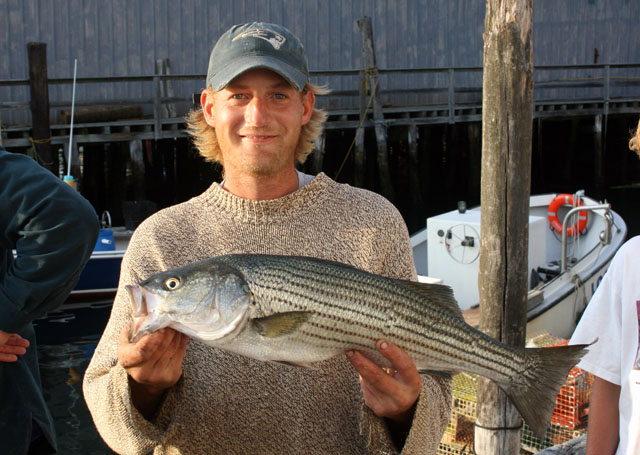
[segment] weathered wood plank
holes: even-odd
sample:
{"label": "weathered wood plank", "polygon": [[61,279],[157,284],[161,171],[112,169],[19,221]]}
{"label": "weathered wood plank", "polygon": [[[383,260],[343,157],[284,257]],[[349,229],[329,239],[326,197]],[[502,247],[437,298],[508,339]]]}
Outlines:
{"label": "weathered wood plank", "polygon": [[32,138],[38,161],[52,172],[57,173],[58,165],[57,154],[53,153],[50,146],[51,134],[49,114],[49,100],[46,43],[27,43],[29,59],[29,71],[31,102],[32,126]]}
{"label": "weathered wood plank", "polygon": [[[482,134],[481,239],[478,281],[481,314],[480,330],[508,344],[523,345],[525,340],[527,283],[527,255],[521,253],[528,251],[528,228],[531,156],[533,96],[532,0],[487,0],[485,23]],[[475,434],[475,450],[479,455],[519,453],[521,418],[513,405],[502,391],[491,381],[481,378],[478,389],[478,416]]]}
{"label": "weathered wood plank", "polygon": [[386,128],[383,122],[383,115],[382,108],[378,94],[379,84],[378,71],[377,71],[371,21],[370,17],[365,17],[357,22],[361,32],[364,57],[365,71],[365,75],[368,79],[373,98],[373,118],[377,144],[377,162],[378,166],[381,190],[382,194],[392,202],[395,200],[395,192],[391,183],[391,176],[389,164],[386,133]]}

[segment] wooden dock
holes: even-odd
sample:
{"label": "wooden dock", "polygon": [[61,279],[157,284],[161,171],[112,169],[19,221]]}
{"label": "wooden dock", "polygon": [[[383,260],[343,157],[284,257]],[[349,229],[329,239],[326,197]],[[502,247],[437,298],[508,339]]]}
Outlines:
{"label": "wooden dock", "polygon": [[[391,128],[400,126],[450,124],[482,121],[482,68],[425,68],[421,69],[379,69],[380,76],[389,78],[419,74],[446,80],[446,84],[398,90],[381,88],[378,94],[381,104],[382,118],[373,119],[373,108],[361,115],[361,107],[373,93],[358,86],[319,97],[316,104],[329,112],[326,130],[354,130],[360,127],[373,128],[377,125]],[[537,120],[631,114],[640,112],[640,64],[598,65],[537,67],[534,72],[534,111],[533,118]],[[138,140],[154,140],[187,137],[184,119],[186,112],[196,106],[199,93],[192,93],[187,97],[173,97],[173,84],[182,81],[203,81],[204,75],[164,75],[160,64],[157,75],[132,77],[78,78],[77,83],[91,86],[138,83],[151,86],[152,98],[130,98],[115,100],[108,104],[87,100],[76,102],[78,110],[84,107],[109,108],[114,111],[123,106],[137,106],[142,115],[132,118],[74,123],[74,141],[78,143],[99,143]],[[31,146],[32,125],[2,125],[2,143],[7,149]],[[67,144],[70,126],[60,121],[71,104],[71,100],[67,103],[52,103],[51,145]],[[362,71],[356,70],[311,72],[312,80],[341,77],[362,77]],[[0,109],[17,111],[30,109],[30,99],[20,101],[0,102]],[[0,87],[30,86],[30,80],[0,80]],[[48,85],[53,86],[72,84],[72,79],[48,79]]]}

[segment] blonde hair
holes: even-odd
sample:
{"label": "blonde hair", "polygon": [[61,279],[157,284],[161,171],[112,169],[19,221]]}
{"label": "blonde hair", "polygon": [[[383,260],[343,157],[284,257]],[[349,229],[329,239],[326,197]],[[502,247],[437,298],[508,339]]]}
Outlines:
{"label": "blonde hair", "polygon": [[[206,121],[201,108],[190,111],[185,118],[187,125],[187,132],[193,137],[194,145],[207,162],[219,163],[224,167],[222,152],[219,146],[215,132],[215,128],[209,125]],[[327,117],[327,113],[323,110],[314,107],[311,117],[308,123],[302,126],[295,157],[297,163],[302,164],[313,150],[315,143],[323,130],[324,123]],[[318,86],[307,82],[302,93],[310,92],[316,95],[323,95],[331,92],[324,86]],[[215,93],[211,87],[207,88],[211,94]]]}
{"label": "blonde hair", "polygon": [[634,136],[630,139],[629,144],[629,148],[634,151],[640,156],[640,122],[639,120]]}

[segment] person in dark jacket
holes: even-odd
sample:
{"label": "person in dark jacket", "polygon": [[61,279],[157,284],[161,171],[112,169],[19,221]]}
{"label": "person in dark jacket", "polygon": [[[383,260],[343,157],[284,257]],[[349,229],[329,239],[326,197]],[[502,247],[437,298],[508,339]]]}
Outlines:
{"label": "person in dark jacket", "polygon": [[73,288],[95,245],[99,229],[98,219],[92,205],[72,188],[27,156],[8,152],[0,146],[0,454],[48,454],[57,452],[53,422],[44,398],[39,371],[33,320],[60,306]]}

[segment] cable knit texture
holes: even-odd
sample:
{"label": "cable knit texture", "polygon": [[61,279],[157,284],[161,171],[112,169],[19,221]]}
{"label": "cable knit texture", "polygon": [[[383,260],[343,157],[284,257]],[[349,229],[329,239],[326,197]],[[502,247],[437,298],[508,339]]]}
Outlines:
{"label": "cable knit texture", "polygon": [[[393,454],[398,452],[391,441],[386,424],[364,405],[357,374],[344,355],[322,362],[317,369],[296,368],[261,362],[233,354],[190,340],[184,361],[182,378],[165,396],[162,404],[152,421],[145,420],[132,405],[126,371],[116,362],[119,333],[131,319],[131,303],[123,286],[145,279],[156,272],[222,254],[239,253],[287,254],[311,256],[343,262],[375,273],[398,278],[416,279],[406,226],[397,210],[380,195],[337,183],[320,173],[313,181],[292,194],[269,202],[240,199],[214,184],[203,194],[181,204],[162,210],[143,222],[135,232],[123,261],[119,286],[110,319],[84,378],[84,394],[97,428],[112,449],[123,454],[269,454]],[[449,417],[451,396],[450,381],[423,375],[423,384],[413,424],[402,454],[434,454]]]}

